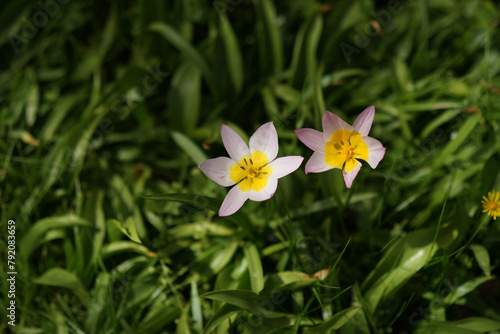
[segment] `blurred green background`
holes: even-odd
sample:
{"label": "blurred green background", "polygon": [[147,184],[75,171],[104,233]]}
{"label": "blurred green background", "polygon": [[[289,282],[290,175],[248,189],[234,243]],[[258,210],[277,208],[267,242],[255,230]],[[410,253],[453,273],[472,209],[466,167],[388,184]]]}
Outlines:
{"label": "blurred green background", "polygon": [[[481,199],[489,190],[500,190],[500,55],[499,4],[493,1],[425,0],[272,1],[268,0],[141,0],[133,1],[22,0],[2,2],[0,14],[0,261],[2,332],[45,333],[500,333],[500,286],[498,281],[500,222],[482,213]],[[273,120],[280,138],[279,156],[301,155],[308,159],[312,152],[297,140],[293,130],[304,127],[321,129],[321,116],[328,109],[350,123],[368,105],[376,105],[376,115],[370,134],[388,149],[376,171],[364,164],[351,189],[346,189],[339,170],[305,176],[303,167],[281,180],[274,198],[264,202],[247,202],[237,214],[222,219],[216,215],[227,190],[211,181],[196,166],[207,159],[227,155],[220,139],[221,122],[235,128],[245,140],[262,124]],[[16,326],[8,326],[7,221],[15,220]]]}

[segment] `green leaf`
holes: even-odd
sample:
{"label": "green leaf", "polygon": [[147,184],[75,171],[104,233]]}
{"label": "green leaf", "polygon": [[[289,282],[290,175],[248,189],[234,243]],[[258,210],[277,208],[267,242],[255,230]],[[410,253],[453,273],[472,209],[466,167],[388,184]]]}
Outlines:
{"label": "green leaf", "polygon": [[[425,139],[430,135],[434,133],[436,137],[438,132],[442,133],[445,131],[437,127],[451,120],[462,112],[461,109],[451,109],[445,111],[441,113],[425,126],[421,133],[420,137],[423,141]],[[428,110],[427,108],[423,110]],[[433,139],[435,138],[430,138]]]}
{"label": "green leaf", "polygon": [[280,306],[281,304],[279,298],[272,296],[257,295],[251,291],[243,290],[219,290],[217,291],[213,291],[202,295],[202,297],[214,300],[222,301],[248,311],[252,313],[266,317],[276,317],[284,314],[275,311],[282,308]]}
{"label": "green leaf", "polygon": [[73,273],[66,270],[66,269],[56,267],[48,270],[39,277],[32,281],[36,284],[65,288],[71,290],[88,309],[90,299],[88,293],[79,278]]}
{"label": "green leaf", "polygon": [[229,304],[225,304],[211,317],[203,331],[204,334],[207,334],[211,332],[219,326],[222,322],[238,312],[240,309],[239,307]]}
{"label": "green leaf", "polygon": [[33,82],[31,87],[27,96],[26,107],[26,120],[28,127],[32,127],[35,122],[39,108],[39,85],[35,82],[34,73],[30,76]]}
{"label": "green leaf", "polygon": [[111,275],[105,272],[101,272],[96,278],[96,281],[92,293],[92,298],[91,303],[89,309],[89,317],[87,317],[86,328],[89,332],[97,332],[97,330],[104,319],[104,311],[108,303],[112,303],[112,300],[109,299],[109,292],[112,288]]}
{"label": "green leaf", "polygon": [[212,91],[216,98],[217,96],[217,92],[215,88],[213,73],[209,67],[207,63],[196,49],[190,44],[173,28],[169,25],[165,23],[161,22],[155,22],[150,25],[150,29],[157,32],[170,42],[170,43],[176,47],[188,58],[198,67],[203,74],[208,85]]}
{"label": "green leaf", "polygon": [[329,319],[319,326],[308,328],[304,330],[304,334],[321,334],[328,333],[332,330],[336,330],[339,329],[357,313],[362,307],[351,307],[337,313]]}
{"label": "green leaf", "polygon": [[189,317],[187,312],[182,312],[180,317],[177,319],[176,324],[176,334],[191,334]]}
{"label": "green leaf", "polygon": [[263,271],[261,260],[257,248],[254,244],[248,244],[243,248],[246,259],[248,263],[248,268],[250,276],[251,288],[254,293],[259,294],[262,290],[264,286],[264,282]]}
{"label": "green leaf", "polygon": [[183,134],[174,130],[171,135],[174,140],[179,147],[198,165],[208,159],[205,154],[190,138]]}
{"label": "green leaf", "polygon": [[495,278],[494,275],[490,277],[478,277],[462,284],[453,290],[445,297],[444,302],[447,305],[451,305],[457,302],[459,299],[472,292],[479,286],[482,284]]}
{"label": "green leaf", "polygon": [[34,224],[24,236],[21,240],[19,244],[19,249],[21,254],[26,260],[32,252],[38,245],[44,234],[54,229],[58,229],[79,226],[90,227],[91,225],[88,221],[74,215],[66,215],[68,216],[53,217],[45,218],[38,221]]}
{"label": "green leaf", "polygon": [[[28,0],[20,0],[20,1],[5,3],[3,8],[0,14],[0,45],[10,41],[10,45],[14,43],[10,40],[15,36],[22,35],[21,29],[22,25],[18,24],[23,14],[27,16],[31,9],[32,11],[32,2]],[[19,46],[9,45],[9,47],[13,46],[13,52],[18,53],[22,47],[24,43],[16,42],[20,44]],[[17,25],[19,29],[15,29],[15,25]]]}
{"label": "green leaf", "polygon": [[101,255],[103,259],[114,255],[126,252],[132,252],[144,255],[150,257],[157,257],[157,255],[146,247],[137,243],[128,241],[117,241],[106,244],[102,247],[102,251]]}
{"label": "green leaf", "polygon": [[457,334],[468,334],[487,333],[500,330],[500,322],[498,321],[482,317],[471,317],[456,321],[440,322],[434,321],[426,322],[422,322],[416,332],[427,334],[440,334],[444,333]]}
{"label": "green leaf", "polygon": [[82,92],[78,92],[80,93],[69,94],[61,98],[58,102],[54,107],[53,111],[49,114],[46,122],[45,122],[40,135],[41,140],[46,141],[52,140],[57,130],[64,119],[70,111],[73,106],[81,102],[83,96]]}
{"label": "green leaf", "polygon": [[190,238],[198,239],[202,239],[208,236],[229,236],[234,235],[235,231],[224,226],[206,221],[189,224],[185,224],[179,225],[169,230],[169,234],[175,239]]}
{"label": "green leaf", "polygon": [[392,67],[395,77],[399,90],[403,92],[412,91],[414,87],[408,66],[404,61],[397,57],[394,62]]}
{"label": "green leaf", "polygon": [[[158,200],[162,200],[173,201],[193,206],[202,209],[208,209],[213,211],[218,212],[221,202],[215,199],[200,195],[182,194],[159,194],[155,195],[141,195],[140,197],[147,199]],[[243,225],[250,232],[252,224],[247,215],[241,212],[237,212],[230,216],[223,218],[234,222],[234,223],[238,225]]]}
{"label": "green leaf", "polygon": [[[352,318],[353,320],[346,323],[342,330],[342,333],[351,334],[349,333],[362,334],[368,334],[372,333],[368,321],[366,314],[365,309],[361,309],[359,313],[358,311]],[[364,305],[363,297],[358,283],[355,283],[352,287],[352,297],[351,306],[360,306]]]}
{"label": "green leaf", "polygon": [[[323,24],[322,16],[318,14],[302,24],[297,34],[293,52],[291,67],[290,85],[301,90],[309,75],[313,78],[309,78],[310,82],[315,82],[317,70],[317,46],[321,35]],[[319,78],[318,80],[319,84],[321,81]]]}
{"label": "green leaf", "polygon": [[220,14],[220,32],[224,46],[225,52],[225,56],[227,60],[228,71],[233,85],[237,94],[241,92],[243,86],[244,76],[243,60],[239,45],[238,44],[238,40],[233,30],[229,21],[226,16]]}
{"label": "green leaf", "polygon": [[138,243],[142,243],[138,235],[133,217],[130,217],[122,224],[118,221],[114,219],[108,219],[107,223],[110,224],[114,224],[119,230],[133,241]]}
{"label": "green leaf", "polygon": [[94,214],[95,228],[94,239],[92,243],[92,254],[90,263],[96,266],[98,258],[99,258],[106,234],[105,217],[103,209],[104,190],[98,191],[96,196],[93,196],[95,212]]}
{"label": "green leaf", "polygon": [[480,334],[480,332],[463,328],[459,328],[447,323],[437,322],[427,322],[423,321],[419,326],[417,330],[419,334]]}
{"label": "green leaf", "polygon": [[315,278],[313,278],[305,273],[301,272],[289,271],[284,271],[272,275],[267,278],[264,291],[269,292],[276,290],[274,289],[291,290],[295,290],[300,289],[304,287],[314,285],[319,281]]}
{"label": "green leaf", "polygon": [[171,84],[171,88],[168,95],[169,99],[169,107],[176,111],[172,116],[172,126],[177,129],[182,130],[188,133],[194,129],[197,125],[200,111],[201,97],[201,71],[191,62],[186,62],[179,66],[172,79]]}
{"label": "green leaf", "polygon": [[[200,263],[204,262],[207,263],[208,261],[208,265],[214,274],[218,273],[226,267],[233,257],[238,247],[238,243],[236,242],[226,243],[223,242],[216,244],[209,248],[204,252],[197,257]],[[207,261],[204,259],[208,259]]]}
{"label": "green leaf", "polygon": [[201,331],[203,328],[203,316],[201,304],[198,292],[198,286],[196,281],[192,279],[191,284],[191,313],[194,324],[194,328],[198,331]]}
{"label": "green leaf", "polygon": [[390,247],[374,269],[368,276],[362,284],[362,288],[364,292],[364,299],[367,310],[372,314],[374,313],[378,304],[385,299],[390,296],[426,264],[439,248],[449,245],[457,236],[457,231],[451,227],[440,229],[436,246],[434,240],[437,231],[433,228],[411,232],[398,240]]}
{"label": "green leaf", "polygon": [[275,9],[272,1],[266,0],[256,0],[254,1],[257,19],[257,35],[262,73],[265,75],[279,73],[283,70],[283,53],[281,36],[277,24],[277,19]]}
{"label": "green leaf", "polygon": [[493,189],[496,180],[500,172],[500,162],[494,154],[486,161],[481,172],[481,181],[480,185],[479,190],[482,196],[487,196],[487,193]]}
{"label": "green leaf", "polygon": [[299,326],[313,326],[321,320],[308,317],[307,318],[300,314],[283,314],[283,315],[270,318],[256,318],[260,320],[255,321],[255,316],[248,318],[248,322],[242,319],[241,324],[247,326],[245,327],[253,332],[250,333],[265,333],[269,334],[286,333],[299,333]]}
{"label": "green leaf", "polygon": [[183,311],[178,306],[170,305],[169,304],[166,297],[160,297],[157,302],[155,302],[148,312],[141,320],[140,326],[144,333],[149,333],[160,332],[165,326],[179,318]]}
{"label": "green leaf", "polygon": [[491,276],[490,257],[488,251],[484,246],[476,244],[473,244],[469,246],[470,248],[473,252],[477,262],[479,266],[488,278]]}
{"label": "green leaf", "polygon": [[480,118],[476,115],[472,115],[463,123],[457,133],[456,137],[449,142],[435,159],[433,162],[432,167],[435,170],[439,168],[445,164],[447,159],[458,149],[467,138],[472,131],[476,126]]}
{"label": "green leaf", "polygon": [[469,329],[482,332],[482,333],[500,330],[500,321],[498,321],[482,317],[472,317],[454,321],[449,323],[456,325],[457,327]]}

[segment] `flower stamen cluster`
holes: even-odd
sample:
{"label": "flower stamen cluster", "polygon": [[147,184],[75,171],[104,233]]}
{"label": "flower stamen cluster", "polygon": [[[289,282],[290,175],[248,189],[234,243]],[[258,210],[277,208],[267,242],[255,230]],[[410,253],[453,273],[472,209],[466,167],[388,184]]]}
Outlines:
{"label": "flower stamen cluster", "polygon": [[484,196],[483,197],[482,203],[483,207],[483,211],[481,212],[487,212],[488,215],[493,217],[494,221],[499,215],[500,217],[500,192],[495,192],[495,190],[488,192],[488,197]]}

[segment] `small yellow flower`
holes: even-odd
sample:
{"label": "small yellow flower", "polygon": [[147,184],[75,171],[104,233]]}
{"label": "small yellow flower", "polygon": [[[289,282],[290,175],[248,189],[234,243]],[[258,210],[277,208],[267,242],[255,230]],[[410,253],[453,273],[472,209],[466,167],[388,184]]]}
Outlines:
{"label": "small yellow flower", "polygon": [[488,215],[492,216],[494,220],[496,220],[496,216],[500,216],[500,192],[496,192],[496,195],[494,190],[488,193],[488,197],[484,196],[483,197],[482,204],[484,209],[483,212],[487,212]]}

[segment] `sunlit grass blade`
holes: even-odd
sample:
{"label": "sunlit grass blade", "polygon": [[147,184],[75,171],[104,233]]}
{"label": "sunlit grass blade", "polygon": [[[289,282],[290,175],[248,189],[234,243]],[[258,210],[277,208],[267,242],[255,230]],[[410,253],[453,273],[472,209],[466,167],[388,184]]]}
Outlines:
{"label": "sunlit grass blade", "polygon": [[190,138],[183,134],[174,130],[171,135],[176,144],[192,159],[194,163],[198,165],[207,160],[207,156]]}

